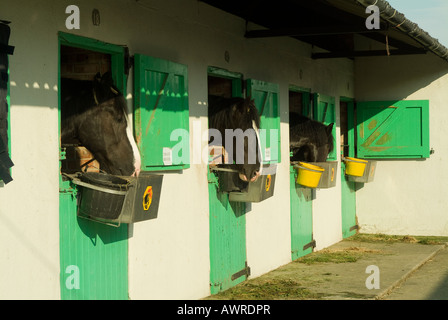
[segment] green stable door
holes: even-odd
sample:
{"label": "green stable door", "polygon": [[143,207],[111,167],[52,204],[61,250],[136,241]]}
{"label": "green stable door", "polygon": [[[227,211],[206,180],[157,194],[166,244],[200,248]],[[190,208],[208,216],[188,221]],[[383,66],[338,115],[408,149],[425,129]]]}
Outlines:
{"label": "green stable door", "polygon": [[[230,202],[228,193],[219,192],[219,183],[217,175],[209,170],[208,174],[210,241],[210,288],[211,294],[215,294],[230,288],[247,279],[250,273],[250,269],[247,264],[246,251],[246,203],[242,202]],[[238,97],[242,97],[242,75],[218,68],[210,67],[208,70],[209,82],[208,91],[212,94],[230,97],[234,96]]]}
{"label": "green stable door", "polygon": [[[312,252],[315,244],[313,237],[313,212],[312,208],[313,204],[314,191],[310,188],[304,187],[296,183],[297,177],[297,172],[291,164],[290,166],[290,210],[291,232],[291,257],[293,261]],[[311,101],[312,95],[309,90],[291,87],[289,93],[289,105],[290,111],[298,113],[308,117],[311,117]]]}
{"label": "green stable door", "polygon": [[[230,202],[228,193],[219,192],[219,183],[215,174],[208,172],[209,192],[210,236],[210,278],[211,294],[216,294],[246,280],[250,273],[250,268],[247,263],[246,250],[246,202]],[[280,161],[279,132],[280,125],[278,103],[278,85],[255,80],[247,80],[248,96],[252,97],[261,116],[261,129],[272,129],[276,130],[271,136],[268,130],[266,135],[260,136],[264,163],[275,163]],[[225,96],[243,96],[241,91],[242,85],[242,75],[215,68],[209,68],[209,76],[214,77],[214,81],[209,81],[209,92],[220,92],[219,88],[211,88],[210,83],[223,83],[215,78],[229,79],[230,89]]]}
{"label": "green stable door", "polygon": [[[342,236],[344,239],[356,234],[358,227],[356,217],[356,183],[349,180],[345,173],[345,162],[341,160],[341,208],[342,230]],[[340,114],[341,138],[340,136],[341,144],[341,158],[346,157],[355,157],[355,138],[354,102],[352,99],[341,97],[340,100]]]}
{"label": "green stable door", "polygon": [[[62,300],[115,300],[128,299],[128,229],[126,224],[117,228],[77,217],[77,188],[69,181],[64,180],[60,174],[59,191],[59,219],[60,241],[60,291]],[[63,33],[59,33],[59,39],[60,45],[85,49],[111,55],[111,70],[117,86],[124,91],[125,87],[124,74],[124,48],[112,45],[95,40]],[[65,152],[61,149],[60,160],[65,159]]]}
{"label": "green stable door", "polygon": [[309,188],[303,187],[296,183],[297,173],[293,166],[290,166],[290,193],[291,227],[291,256],[293,261],[310,253],[311,253],[315,245],[313,237],[313,223],[312,210],[313,190]]}

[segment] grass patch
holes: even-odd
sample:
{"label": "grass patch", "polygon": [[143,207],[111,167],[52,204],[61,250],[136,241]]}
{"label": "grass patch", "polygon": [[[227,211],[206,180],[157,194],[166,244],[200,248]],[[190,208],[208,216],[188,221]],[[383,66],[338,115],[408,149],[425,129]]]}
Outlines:
{"label": "grass patch", "polygon": [[308,289],[303,287],[301,283],[292,279],[271,279],[273,280],[253,281],[249,281],[241,283],[234,287],[219,293],[211,297],[211,299],[232,300],[299,300],[318,299],[321,295],[312,292]]}
{"label": "grass patch", "polygon": [[392,235],[378,234],[357,234],[347,239],[349,241],[354,241],[374,243],[379,243],[377,242],[386,243],[417,243],[427,245],[440,245],[444,244],[448,242],[448,237],[436,236],[411,236],[407,235],[403,236]]}
{"label": "grass patch", "polygon": [[352,248],[334,250],[326,249],[316,252],[312,253],[295,261],[309,265],[317,263],[351,263],[355,262],[369,254],[378,254],[382,252],[380,250],[376,250],[358,247],[350,247]]}

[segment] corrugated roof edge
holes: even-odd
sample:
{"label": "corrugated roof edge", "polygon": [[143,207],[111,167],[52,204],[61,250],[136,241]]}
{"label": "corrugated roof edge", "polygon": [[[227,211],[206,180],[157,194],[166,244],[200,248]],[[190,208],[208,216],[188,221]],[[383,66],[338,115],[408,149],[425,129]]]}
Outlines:
{"label": "corrugated roof edge", "polygon": [[366,7],[372,5],[376,5],[380,10],[381,18],[389,22],[392,26],[405,33],[418,42],[428,50],[445,60],[448,61],[448,49],[444,46],[436,39],[431,36],[425,31],[422,29],[415,23],[406,18],[405,15],[399,12],[395,9],[385,0],[353,0]]}

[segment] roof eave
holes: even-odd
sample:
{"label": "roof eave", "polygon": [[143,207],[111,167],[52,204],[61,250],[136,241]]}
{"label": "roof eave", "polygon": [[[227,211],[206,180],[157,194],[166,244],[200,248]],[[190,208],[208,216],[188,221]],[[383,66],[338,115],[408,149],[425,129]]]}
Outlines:
{"label": "roof eave", "polygon": [[432,52],[448,62],[448,49],[444,46],[436,39],[431,36],[425,31],[422,29],[415,23],[406,18],[405,15],[399,12],[395,9],[385,0],[354,0],[365,7],[372,5],[376,5],[380,10],[381,18],[391,24],[391,26],[404,33],[422,45],[426,49]]}

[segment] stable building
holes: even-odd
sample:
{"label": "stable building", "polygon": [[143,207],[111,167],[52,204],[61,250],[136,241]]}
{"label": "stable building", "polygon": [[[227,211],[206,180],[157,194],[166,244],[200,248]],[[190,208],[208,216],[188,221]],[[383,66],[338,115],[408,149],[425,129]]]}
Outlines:
{"label": "stable building", "polygon": [[[198,299],[225,290],[251,277],[256,277],[307,254],[325,248],[358,232],[412,235],[448,235],[447,203],[444,199],[446,149],[444,127],[448,49],[383,0],[290,0],[270,2],[195,0],[117,0],[112,3],[78,0],[72,6],[53,0],[36,7],[32,1],[11,2],[2,8],[0,45],[2,81],[0,175],[0,262],[0,298],[14,299]],[[60,143],[61,107],[60,78],[87,79],[107,71],[111,72],[117,87],[124,93],[135,138],[142,158],[142,170],[149,175],[163,175],[163,182],[139,199],[149,208],[149,193],[157,210],[147,217],[110,224],[79,217],[79,196],[83,187],[63,178],[68,152]],[[267,170],[258,191],[249,196],[223,191],[220,176],[207,161],[208,94],[236,97],[252,97],[261,114],[261,128],[269,132],[262,139],[263,164]],[[297,184],[297,168],[289,162],[289,111],[298,112],[333,127],[334,147],[327,160],[328,168],[325,184],[312,188]],[[367,159],[368,167],[363,177],[354,178],[345,174],[347,158]],[[365,11],[370,4],[380,9],[379,29],[366,27],[366,19],[374,13]]]}

